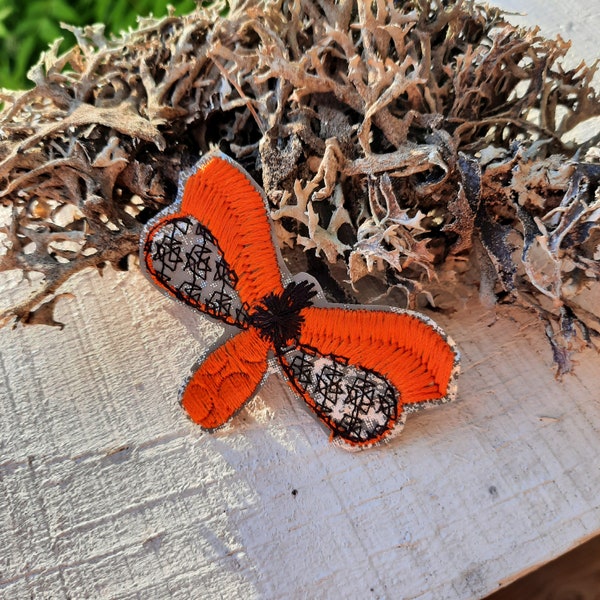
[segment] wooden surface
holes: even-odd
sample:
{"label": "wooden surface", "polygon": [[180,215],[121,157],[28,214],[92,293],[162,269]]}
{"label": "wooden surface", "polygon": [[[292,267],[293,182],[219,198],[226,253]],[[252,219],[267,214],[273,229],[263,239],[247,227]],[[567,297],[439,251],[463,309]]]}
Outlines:
{"label": "wooden surface", "polygon": [[356,598],[479,598],[532,565],[543,563],[600,529],[598,356],[591,351],[581,356],[577,372],[560,383],[554,379],[549,352],[534,316],[510,311],[496,322],[473,301],[444,325],[454,336],[464,355],[459,402],[410,416],[404,433],[390,445],[353,455],[331,446],[319,424],[276,377],[270,380],[257,398],[222,432],[206,435],[186,419],[176,403],[177,389],[204,345],[214,338],[215,326],[158,294],[138,273],[128,276],[107,273],[104,278],[91,274],[77,277],[78,299],[64,299],[58,317],[69,324],[64,331],[43,327],[0,331],[1,432],[0,497],[1,592],[6,598],[127,597],[221,597],[270,598],[346,596]]}
{"label": "wooden surface", "polygon": [[352,455],[330,445],[323,429],[280,380],[274,377],[225,430],[211,436],[190,423],[177,405],[177,390],[204,347],[216,338],[218,327],[163,297],[137,272],[126,276],[108,271],[103,278],[92,272],[77,277],[67,285],[78,295],[59,304],[57,319],[68,324],[64,330],[36,327],[0,330],[0,549],[0,598],[381,598],[456,599],[481,598],[526,571],[554,558],[600,530],[600,426],[599,357],[592,350],[580,355],[576,372],[557,383],[543,332],[533,315],[503,307],[497,320],[472,298],[450,319],[437,319],[458,343],[464,358],[458,402],[410,416],[403,434],[389,445]]}
{"label": "wooden surface", "polygon": [[562,556],[487,597],[486,600],[600,600],[600,537],[595,537]]}

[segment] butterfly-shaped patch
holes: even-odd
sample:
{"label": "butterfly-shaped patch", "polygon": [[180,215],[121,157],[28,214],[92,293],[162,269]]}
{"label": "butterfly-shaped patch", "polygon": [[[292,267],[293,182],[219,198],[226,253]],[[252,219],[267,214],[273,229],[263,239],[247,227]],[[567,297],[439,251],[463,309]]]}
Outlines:
{"label": "butterfly-shaped patch", "polygon": [[274,356],[290,387],[303,399],[329,431],[332,439],[351,449],[372,446],[402,429],[406,413],[429,404],[450,401],[455,397],[459,355],[455,345],[431,319],[418,313],[402,309],[327,303],[317,281],[308,274],[290,275],[278,250],[264,193],[239,164],[220,152],[212,152],[201,159],[182,184],[176,202],[145,225],[141,243],[141,266],[152,282],[170,296],[226,325],[226,333],[195,371],[181,392],[181,404],[194,422],[211,431],[225,424],[255,393],[268,374]]}

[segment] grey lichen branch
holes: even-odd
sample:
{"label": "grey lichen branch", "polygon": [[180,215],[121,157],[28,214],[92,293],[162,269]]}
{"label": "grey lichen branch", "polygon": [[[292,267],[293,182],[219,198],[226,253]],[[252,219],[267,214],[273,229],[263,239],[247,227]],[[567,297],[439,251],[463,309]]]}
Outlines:
{"label": "grey lichen branch", "polygon": [[567,41],[543,39],[537,29],[523,30],[509,24],[500,10],[466,1],[417,0],[395,1],[282,0],[275,2],[234,2],[224,18],[224,1],[182,17],[140,20],[138,29],[107,40],[102,26],[71,28],[79,43],[61,56],[55,43],[29,75],[36,86],[27,92],[0,92],[0,200],[11,212],[0,239],[5,248],[0,269],[42,274],[28,301],[8,308],[4,318],[40,322],[31,311],[55,294],[70,275],[88,267],[126,268],[144,222],[175,199],[178,174],[214,145],[237,159],[263,186],[272,208],[276,231],[289,256],[301,250],[331,296],[350,302],[363,281],[379,282],[381,291],[401,289],[410,307],[420,298],[439,305],[439,289],[459,300],[475,279],[481,299],[492,308],[500,302],[517,302],[532,309],[554,328],[553,346],[561,370],[569,369],[570,339],[559,334],[567,325],[590,341],[600,328],[577,308],[577,297],[600,278],[599,134],[597,128],[577,145],[572,140],[573,128],[600,116],[600,102],[591,82],[597,65],[564,69],[561,62],[569,47]]}

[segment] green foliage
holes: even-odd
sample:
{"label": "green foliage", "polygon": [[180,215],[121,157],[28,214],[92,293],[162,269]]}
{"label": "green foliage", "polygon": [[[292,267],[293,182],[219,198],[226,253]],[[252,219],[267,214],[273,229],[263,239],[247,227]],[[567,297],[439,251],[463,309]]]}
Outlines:
{"label": "green foliage", "polygon": [[174,5],[178,15],[191,11],[195,8],[195,0],[113,0],[21,0],[0,0],[0,87],[12,89],[22,89],[32,86],[26,77],[28,69],[39,59],[40,54],[57,38],[64,38],[60,49],[64,51],[74,44],[75,40],[71,33],[61,29],[60,22],[81,26],[97,23],[105,23],[108,32],[116,34],[135,25],[137,16],[146,16],[152,13],[156,17],[166,15],[168,3]]}

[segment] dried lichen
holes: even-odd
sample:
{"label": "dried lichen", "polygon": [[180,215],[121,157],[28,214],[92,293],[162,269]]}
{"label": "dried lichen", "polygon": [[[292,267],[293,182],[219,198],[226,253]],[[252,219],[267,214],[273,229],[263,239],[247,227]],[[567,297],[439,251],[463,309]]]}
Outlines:
{"label": "dried lichen", "polygon": [[127,256],[136,252],[141,224],[174,199],[178,174],[214,143],[241,162],[265,187],[282,244],[305,250],[311,266],[332,294],[349,299],[365,278],[382,281],[382,290],[400,289],[411,307],[422,297],[434,304],[442,287],[446,293],[465,284],[466,264],[478,269],[479,291],[485,302],[516,301],[536,310],[543,320],[560,370],[567,370],[577,324],[586,342],[598,327],[598,318],[581,310],[573,299],[600,274],[598,134],[578,147],[565,139],[576,125],[600,114],[600,103],[591,83],[595,66],[563,70],[560,63],[569,44],[542,38],[536,30],[521,30],[505,22],[500,10],[457,0],[363,1],[298,0],[261,3],[242,2],[221,18],[221,5],[183,17],[141,20],[137,30],[107,41],[100,26],[73,30],[79,45],[60,57],[52,47],[30,74],[36,85],[32,91],[0,94],[0,199],[13,213],[4,231],[5,250],[0,269],[40,274],[39,286],[29,299],[6,310],[5,318],[44,323],[34,309],[53,296],[68,277],[85,267],[127,267]]}

